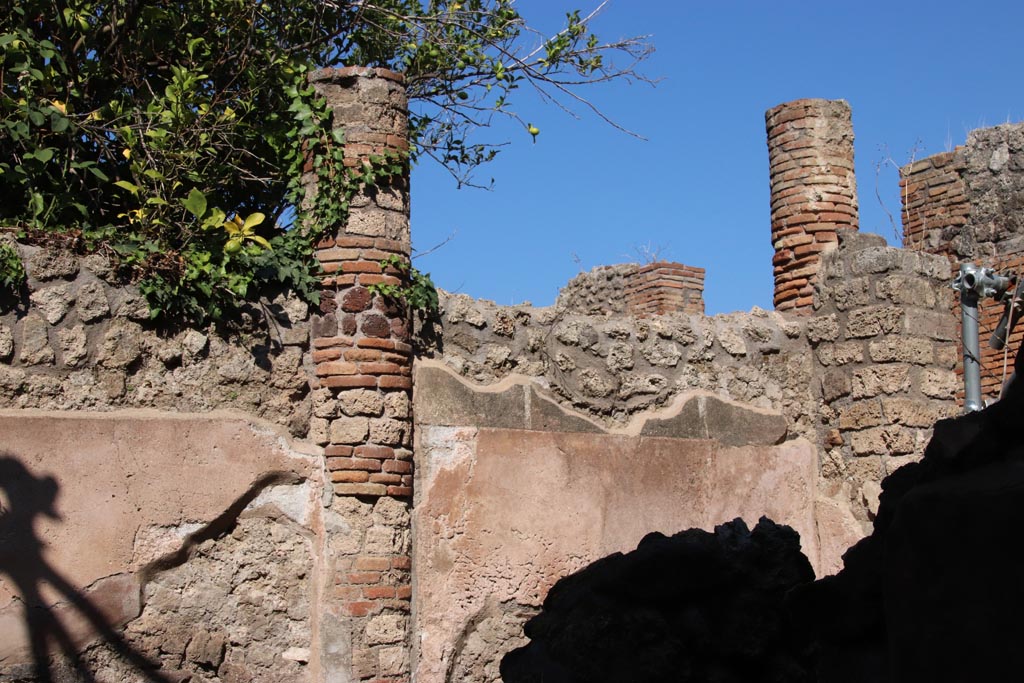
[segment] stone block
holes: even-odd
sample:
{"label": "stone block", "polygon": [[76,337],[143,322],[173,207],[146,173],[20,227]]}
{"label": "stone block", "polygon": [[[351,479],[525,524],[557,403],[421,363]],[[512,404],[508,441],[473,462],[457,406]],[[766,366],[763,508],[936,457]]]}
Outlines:
{"label": "stone block", "polygon": [[61,354],[61,364],[66,367],[78,367],[88,357],[87,337],[84,326],[79,324],[67,329],[58,330],[57,339]]}
{"label": "stone block", "polygon": [[110,308],[104,288],[99,282],[91,281],[82,285],[77,292],[77,311],[79,319],[87,323],[93,322],[109,315]]}
{"label": "stone block", "polygon": [[833,351],[833,361],[835,365],[843,365],[851,363],[858,363],[864,360],[863,342],[857,341],[847,341],[835,343]]}
{"label": "stone block", "polygon": [[35,312],[31,312],[21,321],[21,345],[19,359],[23,364],[30,365],[50,364],[54,362],[55,354],[49,343],[48,334],[50,328],[46,321]]}
{"label": "stone block", "polygon": [[370,419],[369,426],[369,440],[375,443],[391,446],[403,445],[406,442],[407,424],[402,421],[386,418]]}
{"label": "stone block", "polygon": [[924,428],[930,428],[940,419],[954,416],[958,411],[956,404],[952,401],[940,402],[896,397],[882,399],[882,405],[886,418],[891,422],[911,427]]}
{"label": "stone block", "polygon": [[616,373],[634,368],[634,355],[633,346],[627,343],[621,342],[611,343],[606,360],[606,366],[611,372]]}
{"label": "stone block", "polygon": [[951,312],[945,311],[933,311],[915,308],[907,308],[903,324],[903,331],[907,333],[922,336],[941,341],[951,341],[958,338],[959,323]]}
{"label": "stone block", "polygon": [[826,341],[835,341],[839,335],[839,324],[836,316],[834,314],[825,316],[817,316],[810,319],[807,325],[807,336],[809,341],[815,344]]}
{"label": "stone block", "polygon": [[828,280],[823,287],[837,310],[845,311],[858,307],[869,305],[872,300],[870,280],[864,277],[845,280]]}
{"label": "stone block", "polygon": [[850,269],[853,274],[858,275],[881,273],[898,268],[900,264],[900,250],[894,247],[882,246],[876,246],[863,249],[854,254],[850,260]]}
{"label": "stone block", "polygon": [[896,304],[927,308],[934,307],[936,300],[935,283],[922,277],[916,277],[904,274],[892,274],[876,282],[875,287],[878,297],[889,300]]}
{"label": "stone block", "polygon": [[839,428],[845,430],[857,430],[881,425],[885,423],[887,416],[883,414],[881,401],[875,400],[868,400],[850,404],[839,409]]}
{"label": "stone block", "polygon": [[140,358],[142,352],[140,341],[143,335],[141,327],[135,323],[120,319],[116,319],[108,326],[98,349],[97,360],[101,365],[111,368],[126,368]]}
{"label": "stone block", "polygon": [[675,367],[679,362],[682,357],[682,353],[674,342],[656,342],[646,345],[641,348],[641,353],[647,361],[653,365],[661,367]]}
{"label": "stone block", "polygon": [[388,644],[398,643],[404,641],[408,627],[408,619],[405,615],[383,614],[372,618],[367,622],[365,633],[367,643],[371,645]]}
{"label": "stone block", "polygon": [[585,368],[580,370],[576,377],[580,391],[586,396],[592,398],[606,398],[612,395],[617,389],[618,382],[615,378],[591,368]]}
{"label": "stone block", "polygon": [[920,389],[922,393],[931,398],[942,399],[954,399],[960,386],[960,381],[955,372],[951,370],[928,368],[922,374],[920,381]]}
{"label": "stone block", "polygon": [[932,340],[917,338],[910,338],[894,336],[869,342],[869,355],[874,362],[899,362],[920,365],[927,365],[932,363],[934,359]]}
{"label": "stone block", "polygon": [[29,277],[41,281],[47,281],[58,278],[71,279],[79,272],[79,263],[77,257],[70,252],[58,249],[44,248],[31,255],[26,261],[26,270]]}
{"label": "stone block", "polygon": [[655,374],[646,374],[626,373],[621,378],[618,394],[619,398],[623,399],[627,399],[637,395],[644,395],[657,394],[668,386],[668,381],[665,377]]}
{"label": "stone block", "polygon": [[384,397],[377,391],[366,389],[354,389],[338,392],[337,400],[344,414],[348,416],[380,416],[384,410]]}
{"label": "stone block", "polygon": [[5,361],[9,360],[13,353],[14,345],[13,335],[10,328],[0,322],[0,361]]}
{"label": "stone block", "polygon": [[849,435],[849,443],[854,455],[860,456],[875,455],[899,455],[913,453],[915,449],[914,431],[898,426],[873,427],[872,428],[854,432]]}
{"label": "stone block", "polygon": [[846,328],[846,338],[863,338],[902,331],[904,312],[902,308],[893,306],[876,306],[853,311],[849,315]]}
{"label": "stone block", "polygon": [[339,444],[355,444],[364,442],[369,434],[369,419],[365,417],[345,417],[335,419],[331,421],[329,430],[331,442]]}
{"label": "stone block", "polygon": [[902,364],[892,364],[858,369],[853,371],[852,394],[853,398],[869,398],[884,394],[894,394],[910,389],[910,379],[909,366]]}
{"label": "stone block", "polygon": [[727,328],[721,328],[717,330],[717,336],[719,343],[726,352],[735,357],[743,357],[747,355],[746,343],[742,336],[734,330]]}
{"label": "stone block", "polygon": [[64,283],[39,289],[30,295],[31,304],[37,310],[49,324],[54,325],[62,320],[70,308],[74,298],[69,284]]}
{"label": "stone block", "polygon": [[850,394],[851,390],[851,377],[848,371],[834,369],[825,372],[821,379],[821,384],[822,396],[826,403],[830,403],[842,397]]}
{"label": "stone block", "polygon": [[407,392],[403,391],[395,391],[384,394],[384,412],[387,417],[398,419],[405,419],[409,417],[410,413],[410,400]]}

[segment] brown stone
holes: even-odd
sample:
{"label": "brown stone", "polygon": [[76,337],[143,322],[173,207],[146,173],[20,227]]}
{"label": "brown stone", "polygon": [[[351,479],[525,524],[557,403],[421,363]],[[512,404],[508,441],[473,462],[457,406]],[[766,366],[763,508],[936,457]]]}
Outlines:
{"label": "brown stone", "polygon": [[364,287],[357,286],[349,289],[343,294],[341,308],[347,312],[361,312],[370,308],[372,301],[372,295],[370,291]]}
{"label": "brown stone", "polygon": [[340,329],[341,333],[347,336],[354,336],[357,331],[357,319],[355,315],[351,314],[346,314],[341,318]]}
{"label": "brown stone", "polygon": [[378,314],[368,314],[362,317],[360,328],[363,334],[371,337],[382,338],[386,338],[390,336],[391,327],[387,318]]}

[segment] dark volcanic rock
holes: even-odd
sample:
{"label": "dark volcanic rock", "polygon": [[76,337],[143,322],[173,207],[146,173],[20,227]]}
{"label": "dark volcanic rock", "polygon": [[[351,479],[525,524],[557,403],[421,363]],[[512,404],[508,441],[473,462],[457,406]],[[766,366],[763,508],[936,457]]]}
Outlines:
{"label": "dark volcanic rock", "polygon": [[505,683],[560,683],[654,681],[751,682],[755,681],[796,683],[812,680],[812,660],[807,638],[796,632],[785,618],[782,600],[791,587],[813,581],[813,570],[801,552],[797,532],[763,518],[751,532],[741,519],[717,527],[713,534],[694,528],[669,537],[655,533],[644,538],[634,552],[606,557],[575,574],[562,579],[549,591],[541,613],[526,624],[525,631],[532,643],[508,654],[502,662],[501,673]]}

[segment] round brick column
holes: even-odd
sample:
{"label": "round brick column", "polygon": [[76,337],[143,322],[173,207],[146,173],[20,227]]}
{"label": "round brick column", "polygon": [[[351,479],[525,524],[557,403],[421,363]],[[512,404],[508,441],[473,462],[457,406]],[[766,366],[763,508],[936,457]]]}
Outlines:
{"label": "round brick column", "polygon": [[858,229],[858,207],[854,169],[853,134],[850,106],[843,100],[804,99],[782,104],[765,113],[770,167],[771,207],[771,232],[774,249],[774,305],[776,310],[809,313],[813,303],[813,281],[818,269],[820,253],[835,246],[838,231]]}
{"label": "round brick column", "polygon": [[[313,437],[323,448],[335,495],[331,507],[335,520],[327,532],[328,565],[322,633],[325,667],[340,680],[371,680],[377,683],[407,683],[410,675],[411,548],[410,519],[413,473],[411,392],[412,359],[410,310],[371,292],[369,284],[400,284],[399,272],[380,263],[393,255],[408,263],[410,254],[408,171],[397,177],[378,178],[374,187],[364,186],[350,199],[348,219],[318,245],[317,254],[325,272],[320,310],[313,323],[312,358],[315,365]],[[344,165],[356,171],[373,157],[407,153],[408,122],[407,101],[402,75],[383,69],[351,67],[314,72],[310,81],[333,110],[334,125],[344,131]],[[311,167],[304,178],[309,194],[320,191]]]}
{"label": "round brick column", "polygon": [[[321,309],[312,344],[318,387],[329,389],[336,403],[324,414],[328,420],[326,454],[337,494],[411,497],[412,475],[410,391],[411,383],[410,311],[371,293],[367,284],[400,284],[397,272],[382,268],[380,261],[394,255],[407,262],[410,256],[408,175],[379,181],[376,187],[363,189],[351,200],[348,221],[320,243],[316,252],[325,272]],[[345,166],[360,167],[372,156],[407,151],[407,102],[401,75],[387,70],[351,67],[314,72],[312,82],[334,111],[335,124],[345,132]]]}

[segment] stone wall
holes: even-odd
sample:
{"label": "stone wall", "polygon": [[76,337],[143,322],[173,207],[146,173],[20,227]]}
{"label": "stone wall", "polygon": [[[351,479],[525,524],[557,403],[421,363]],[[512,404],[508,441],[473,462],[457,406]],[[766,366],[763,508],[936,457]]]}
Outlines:
{"label": "stone wall", "polygon": [[920,457],[936,420],[957,414],[957,324],[950,312],[953,293],[949,286],[950,268],[946,258],[886,246],[885,239],[877,235],[848,233],[841,237],[841,247],[824,257],[816,286],[815,315],[809,320],[807,336],[815,357],[822,402],[817,411],[821,420],[822,476],[831,486],[847,487],[858,516],[873,515],[878,506],[879,480],[903,463]]}
{"label": "stone wall", "polygon": [[417,681],[498,681],[498,663],[505,652],[524,643],[521,624],[538,610],[553,582],[609,554],[628,550],[652,530],[671,534],[690,527],[710,528],[738,517],[754,520],[765,514],[800,531],[804,552],[821,574],[837,570],[841,553],[864,533],[851,514],[818,494],[818,449],[805,438],[788,438],[785,416],[698,391],[686,391],[661,410],[646,413],[626,429],[610,429],[567,407],[538,381],[512,376],[488,387],[471,384],[438,360],[417,363],[415,408],[417,417],[414,571],[416,648],[413,668]]}
{"label": "stone wall", "polygon": [[576,276],[560,292],[554,307],[563,312],[586,315],[611,315],[620,314],[644,316],[672,313],[704,313],[703,293],[705,270],[677,263],[660,261],[643,265],[629,264],[602,266]]}
{"label": "stone wall", "polygon": [[678,313],[648,318],[571,314],[554,307],[500,306],[463,295],[442,295],[439,344],[433,354],[459,375],[486,385],[513,374],[524,375],[551,389],[564,404],[609,427],[625,427],[638,413],[666,405],[673,396],[688,390],[703,390],[760,408],[782,411],[790,421],[792,435],[814,435],[816,407],[808,389],[812,371],[802,320],[787,320],[777,313],[764,311],[708,317]]}
{"label": "stone wall", "polygon": [[[902,186],[904,245],[909,248],[948,256],[956,269],[962,261],[993,268],[999,272],[1021,275],[1024,258],[1024,124],[1008,124],[970,132],[966,144],[951,151],[921,160],[902,168]],[[987,343],[1003,311],[1001,304],[984,299],[978,307],[981,344],[982,393],[985,400],[995,400],[1008,376],[1006,366],[1013,366],[1004,351],[991,349]],[[1008,348],[1016,349],[1024,335],[1024,330],[1017,329]],[[959,317],[958,305],[953,305],[954,316]]]}
{"label": "stone wall", "polygon": [[16,245],[25,262],[28,278],[24,299],[0,301],[0,403],[3,407],[66,410],[110,410],[118,408],[157,408],[174,411],[197,412],[228,407],[286,426],[293,435],[304,436],[308,430],[311,406],[308,382],[309,313],[306,303],[285,297],[250,309],[241,329],[230,333],[209,328],[169,331],[156,329],[150,322],[147,304],[135,288],[118,284],[106,259],[97,255],[81,258],[67,251]]}
{"label": "stone wall", "polygon": [[[324,652],[313,637],[323,626],[315,607],[324,590],[317,536],[323,522],[324,474],[320,454],[290,440],[283,428],[236,415],[121,410],[102,413],[4,410],[0,412],[0,496],[4,511],[0,521],[0,681],[28,681],[39,660],[32,650],[33,636],[50,641],[56,650],[82,647],[81,660],[97,680],[140,680],[152,665],[201,681],[311,680],[310,671],[321,671]],[[51,665],[55,680],[77,680],[67,651]]]}

